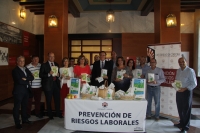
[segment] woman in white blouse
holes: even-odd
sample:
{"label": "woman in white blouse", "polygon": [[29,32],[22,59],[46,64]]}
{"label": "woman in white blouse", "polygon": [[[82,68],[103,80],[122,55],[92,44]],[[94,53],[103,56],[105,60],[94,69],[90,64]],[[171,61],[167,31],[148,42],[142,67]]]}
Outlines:
{"label": "woman in white blouse", "polygon": [[62,60],[62,65],[64,66],[59,69],[60,75],[60,81],[61,89],[60,93],[61,93],[62,106],[61,106],[63,111],[62,114],[64,117],[64,108],[65,110],[64,103],[64,99],[66,98],[67,94],[69,94],[70,89],[69,89],[71,85],[70,81],[71,80],[69,79],[74,77],[73,67],[69,67],[69,58],[65,57]]}

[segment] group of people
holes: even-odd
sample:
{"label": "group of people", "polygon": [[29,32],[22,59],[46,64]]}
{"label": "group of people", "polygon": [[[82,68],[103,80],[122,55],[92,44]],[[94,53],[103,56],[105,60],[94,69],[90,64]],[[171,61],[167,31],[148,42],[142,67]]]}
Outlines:
{"label": "group of people", "polygon": [[[125,64],[125,59],[121,56],[117,56],[116,52],[112,51],[111,56],[111,60],[106,60],[106,51],[100,51],[100,53],[94,57],[95,62],[90,67],[84,55],[79,55],[76,66],[74,64],[76,59],[72,58],[70,59],[65,56],[62,60],[62,66],[59,70],[62,68],[67,68],[69,72],[67,77],[59,73],[57,75],[53,75],[53,71],[51,69],[52,66],[57,66],[59,69],[59,65],[55,61],[55,56],[53,52],[48,53],[48,61],[40,65],[38,56],[32,56],[32,62],[25,67],[25,59],[22,55],[17,58],[17,67],[12,71],[12,75],[14,80],[14,91],[13,89],[14,101],[13,116],[16,124],[16,128],[21,129],[22,127],[20,123],[19,116],[19,109],[21,104],[22,116],[22,123],[32,123],[27,119],[31,114],[31,108],[33,97],[35,101],[35,113],[37,117],[42,118],[42,114],[40,112],[40,107],[41,93],[43,89],[46,99],[47,111],[49,119],[53,119],[53,115],[51,105],[52,97],[54,100],[56,114],[54,115],[57,117],[63,118],[64,114],[64,100],[69,92],[70,82],[70,78],[81,78],[81,73],[87,73],[88,77],[91,81],[90,85],[96,86],[98,87],[103,85],[107,80],[108,84],[113,83],[115,84],[115,91],[122,90],[126,92],[130,86],[130,82],[133,77],[134,79],[134,69],[142,69],[142,74],[140,78],[145,78],[147,82],[147,99],[148,103],[147,108],[147,119],[151,118],[151,108],[152,100],[154,97],[155,105],[155,120],[158,121],[160,113],[160,86],[165,80],[164,71],[160,68],[156,67],[157,60],[153,58],[150,61],[150,67],[146,63],[146,57],[143,56],[139,58],[140,65],[135,66],[134,59],[129,59]],[[177,92],[176,96],[177,106],[180,118],[180,123],[173,125],[182,129],[183,132],[189,130],[189,123],[191,110],[192,100],[192,91],[195,87],[197,83],[196,80],[196,76],[193,69],[188,67],[184,58],[180,58],[178,62],[181,68],[177,70],[176,80],[181,80],[183,87]],[[107,69],[107,75],[102,76],[103,81],[99,82],[98,78],[101,77],[101,73],[102,69]],[[155,80],[150,82],[148,80],[148,73],[154,73],[155,77]],[[123,79],[117,77],[117,72],[124,70]],[[60,97],[62,102],[62,112],[60,112]],[[39,71],[39,74],[35,74],[36,71]],[[33,78],[37,76],[37,78]]]}

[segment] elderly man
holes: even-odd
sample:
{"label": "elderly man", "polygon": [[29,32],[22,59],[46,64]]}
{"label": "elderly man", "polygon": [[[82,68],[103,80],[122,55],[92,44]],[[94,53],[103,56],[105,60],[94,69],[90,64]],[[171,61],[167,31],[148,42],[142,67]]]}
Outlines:
{"label": "elderly man", "polygon": [[[146,78],[148,82],[147,83],[147,98],[148,102],[147,109],[147,119],[150,119],[151,117],[151,111],[152,99],[154,96],[155,106],[155,120],[157,121],[159,120],[160,108],[160,84],[164,82],[165,80],[165,78],[163,70],[160,68],[156,67],[157,62],[156,59],[152,59],[151,58],[150,63],[151,68],[149,69],[148,70],[145,76],[145,78]],[[152,80],[149,79],[150,76],[148,75],[152,74],[154,75],[154,79]]]}
{"label": "elderly man", "polygon": [[182,88],[179,88],[181,89],[177,91],[176,95],[176,99],[178,111],[180,119],[180,123],[178,124],[174,124],[175,127],[181,128],[181,132],[184,133],[186,133],[189,129],[190,123],[190,119],[192,103],[192,90],[197,86],[197,82],[195,73],[193,69],[188,67],[184,58],[179,58],[178,62],[180,67],[177,71],[176,76],[176,80],[182,81],[181,82],[182,84]]}
{"label": "elderly man", "polygon": [[28,99],[31,95],[31,92],[30,87],[31,89],[30,83],[34,78],[31,72],[25,67],[24,68],[25,63],[25,59],[23,56],[19,56],[17,59],[17,65],[14,69],[13,68],[12,75],[14,82],[14,87],[13,92],[14,102],[13,115],[15,123],[16,128],[18,129],[22,129],[22,127],[20,123],[19,116],[19,109],[21,105],[21,111],[22,123],[24,123],[31,124],[32,122],[28,120],[27,113],[27,109]]}
{"label": "elderly man", "polygon": [[50,120],[54,119],[53,118],[53,115],[51,107],[52,96],[53,97],[55,106],[56,114],[57,117],[63,118],[60,111],[60,82],[58,78],[59,76],[59,74],[55,75],[51,68],[54,66],[57,66],[59,69],[58,63],[54,62],[55,58],[55,56],[53,52],[49,52],[51,53],[48,53],[48,60],[47,62],[42,64],[41,66],[39,75],[42,80],[42,84],[46,99],[47,109],[48,115]]}
{"label": "elderly man", "polygon": [[39,62],[39,57],[35,55],[33,55],[32,58],[32,62],[26,66],[31,72],[33,74],[34,78],[33,82],[32,80],[31,88],[33,96],[32,98],[29,98],[27,111],[29,118],[31,115],[31,109],[33,101],[33,97],[34,97],[35,111],[35,113],[36,117],[41,118],[43,117],[40,111],[40,107],[41,95],[42,90],[41,87],[42,86],[41,83],[41,78],[39,76],[39,72],[41,65]]}
{"label": "elderly man", "polygon": [[142,69],[142,73],[141,78],[144,78],[148,69],[150,68],[146,63],[145,65],[146,61],[146,57],[142,56],[139,58],[140,64],[141,65],[137,65],[136,68],[137,69]]}

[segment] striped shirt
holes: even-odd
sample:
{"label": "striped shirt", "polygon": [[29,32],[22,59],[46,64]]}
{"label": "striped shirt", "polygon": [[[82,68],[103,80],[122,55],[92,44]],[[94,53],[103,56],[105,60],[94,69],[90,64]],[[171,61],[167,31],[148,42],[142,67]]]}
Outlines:
{"label": "striped shirt", "polygon": [[32,82],[31,87],[34,88],[40,88],[42,86],[41,83],[41,78],[39,77],[39,73],[41,65],[39,62],[38,64],[35,68],[35,65],[34,67],[31,63],[26,66],[29,70],[30,70],[33,75],[34,73],[33,77],[34,75],[34,80]]}

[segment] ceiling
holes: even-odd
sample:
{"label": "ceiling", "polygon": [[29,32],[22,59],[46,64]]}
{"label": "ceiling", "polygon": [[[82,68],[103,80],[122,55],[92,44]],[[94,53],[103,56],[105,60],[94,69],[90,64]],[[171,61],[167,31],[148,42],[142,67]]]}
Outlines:
{"label": "ceiling", "polygon": [[[141,11],[141,16],[146,16],[151,12],[154,10],[153,3],[154,0],[67,0],[69,1],[68,6],[68,12],[72,14],[75,17],[80,17],[80,13],[87,12],[104,12],[108,10],[108,9],[112,9],[116,12],[117,11]],[[45,0],[13,0],[14,2],[18,2],[21,6],[25,7],[26,10],[30,10],[30,12],[34,12],[35,15],[43,15],[44,13],[45,4]],[[195,9],[200,9],[200,0],[181,0],[181,4],[180,2],[181,8],[181,12],[195,12]]]}

